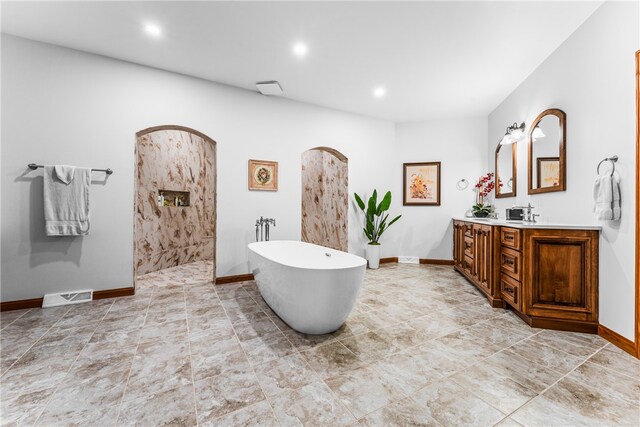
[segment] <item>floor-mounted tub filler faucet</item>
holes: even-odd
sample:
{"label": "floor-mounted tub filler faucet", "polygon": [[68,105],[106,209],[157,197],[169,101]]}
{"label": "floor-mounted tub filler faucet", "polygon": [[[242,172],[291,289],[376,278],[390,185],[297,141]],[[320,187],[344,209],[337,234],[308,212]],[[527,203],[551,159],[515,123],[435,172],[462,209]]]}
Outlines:
{"label": "floor-mounted tub filler faucet", "polygon": [[256,230],[256,241],[269,241],[270,237],[270,225],[276,226],[276,221],[272,218],[263,218],[261,215],[260,219],[257,219],[255,224]]}

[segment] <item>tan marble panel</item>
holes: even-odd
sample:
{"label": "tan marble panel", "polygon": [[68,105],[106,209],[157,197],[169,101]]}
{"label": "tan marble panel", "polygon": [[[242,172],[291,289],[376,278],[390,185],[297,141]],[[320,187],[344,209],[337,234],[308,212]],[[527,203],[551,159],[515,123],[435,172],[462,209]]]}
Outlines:
{"label": "tan marble panel", "polygon": [[302,156],[302,240],[308,242],[344,251],[348,251],[348,166],[347,159],[339,153],[331,149],[321,147],[304,152]]}
{"label": "tan marble panel", "polygon": [[[173,129],[162,129],[138,136],[136,151],[137,157],[135,239],[136,255],[136,274],[140,275],[167,268],[203,260],[214,260],[215,266],[216,170],[216,144],[200,135],[183,130]],[[190,191],[190,207],[158,206],[158,199],[159,190],[182,191]]]}

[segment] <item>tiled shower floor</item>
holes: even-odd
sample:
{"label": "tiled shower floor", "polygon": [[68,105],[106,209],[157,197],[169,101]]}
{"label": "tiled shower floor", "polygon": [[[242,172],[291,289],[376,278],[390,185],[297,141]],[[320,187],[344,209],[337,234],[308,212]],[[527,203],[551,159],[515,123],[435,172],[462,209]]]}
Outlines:
{"label": "tiled shower floor", "polygon": [[205,283],[212,271],[204,264],[193,264],[142,276],[135,296],[68,307],[2,313],[0,394],[3,425],[77,425],[96,426],[127,425],[354,425],[410,425],[481,426],[640,425],[640,362],[596,336],[532,329],[508,311],[490,308],[476,290],[449,267],[386,265],[377,271],[368,270],[359,303],[342,330],[327,336],[306,337],[292,331],[266,306],[252,282],[220,286]]}

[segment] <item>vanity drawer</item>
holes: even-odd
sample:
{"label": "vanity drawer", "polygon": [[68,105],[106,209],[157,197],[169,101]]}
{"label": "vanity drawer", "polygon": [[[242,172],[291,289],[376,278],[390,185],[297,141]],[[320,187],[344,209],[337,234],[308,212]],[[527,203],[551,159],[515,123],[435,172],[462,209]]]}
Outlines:
{"label": "vanity drawer", "polygon": [[464,233],[465,237],[473,238],[473,224],[469,223],[464,223],[463,226]]}
{"label": "vanity drawer", "polygon": [[519,311],[522,311],[521,292],[521,285],[516,281],[507,275],[501,273],[500,283],[501,295],[504,300],[510,304]]}
{"label": "vanity drawer", "polygon": [[521,250],[521,230],[512,228],[501,227],[500,237],[501,245],[517,250]]}
{"label": "vanity drawer", "polygon": [[517,281],[521,281],[521,268],[522,264],[521,253],[505,247],[502,247],[500,257],[500,266],[501,272],[506,274],[510,276]]}
{"label": "vanity drawer", "polygon": [[473,258],[466,256],[465,255],[462,261],[462,267],[464,271],[468,274],[472,274],[473,268]]}
{"label": "vanity drawer", "polygon": [[472,237],[466,237],[465,235],[464,242],[464,255],[473,258],[474,252],[474,241]]}

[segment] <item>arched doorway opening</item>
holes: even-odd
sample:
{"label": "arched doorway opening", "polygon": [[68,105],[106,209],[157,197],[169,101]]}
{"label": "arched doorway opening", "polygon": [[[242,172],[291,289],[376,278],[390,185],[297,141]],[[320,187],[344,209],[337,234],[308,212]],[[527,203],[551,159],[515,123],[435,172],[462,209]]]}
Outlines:
{"label": "arched doorway opening", "polygon": [[302,241],[320,245],[343,251],[348,251],[348,159],[341,152],[329,147],[318,147],[305,151],[302,155]]}
{"label": "arched doorway opening", "polygon": [[215,277],[216,239],[216,142],[200,132],[183,126],[167,125],[144,129],[136,134],[134,249],[134,275],[136,280],[146,274],[179,266],[184,277],[194,281],[213,281]]}

